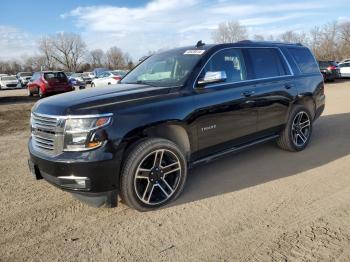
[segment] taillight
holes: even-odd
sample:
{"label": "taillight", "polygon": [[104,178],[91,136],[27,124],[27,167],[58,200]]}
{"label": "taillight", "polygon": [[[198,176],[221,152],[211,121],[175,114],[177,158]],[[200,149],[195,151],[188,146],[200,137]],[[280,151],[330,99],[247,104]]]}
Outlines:
{"label": "taillight", "polygon": [[121,80],[121,77],[119,76],[114,76],[113,79],[117,80]]}
{"label": "taillight", "polygon": [[335,66],[330,66],[326,68],[328,69],[327,70],[331,71],[329,70],[335,70],[338,68]]}

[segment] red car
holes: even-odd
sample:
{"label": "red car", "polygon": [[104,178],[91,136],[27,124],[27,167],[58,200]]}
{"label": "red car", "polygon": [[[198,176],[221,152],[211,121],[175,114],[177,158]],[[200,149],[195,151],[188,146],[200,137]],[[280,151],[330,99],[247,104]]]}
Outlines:
{"label": "red car", "polygon": [[67,77],[64,72],[58,71],[45,71],[43,72],[37,72],[36,71],[27,85],[28,96],[33,96],[33,94],[37,94],[41,97],[44,97],[50,94],[54,94],[68,92],[73,90],[72,86],[70,85]]}

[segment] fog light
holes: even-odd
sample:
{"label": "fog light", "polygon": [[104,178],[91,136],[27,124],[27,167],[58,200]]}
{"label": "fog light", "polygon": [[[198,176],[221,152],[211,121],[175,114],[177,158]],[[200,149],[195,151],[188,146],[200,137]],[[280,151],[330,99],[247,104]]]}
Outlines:
{"label": "fog light", "polygon": [[86,177],[67,176],[60,176],[62,177],[58,177],[60,186],[71,189],[81,189],[88,190],[90,187],[90,179]]}

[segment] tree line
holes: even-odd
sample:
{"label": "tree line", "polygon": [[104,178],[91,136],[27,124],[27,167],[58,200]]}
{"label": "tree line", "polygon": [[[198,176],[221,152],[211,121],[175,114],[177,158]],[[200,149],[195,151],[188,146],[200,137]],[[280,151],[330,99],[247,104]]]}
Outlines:
{"label": "tree line", "polygon": [[[300,43],[310,48],[318,60],[324,60],[341,61],[350,57],[350,22],[336,23],[338,22],[330,22],[320,26],[316,26],[307,32],[287,31],[276,36],[270,35],[267,36],[256,34],[251,37],[253,40],[262,41],[266,40],[293,43]],[[235,21],[230,21],[219,24],[217,29],[213,31],[212,38],[215,43],[231,43],[247,39],[249,39],[248,28]]]}
{"label": "tree line", "polygon": [[24,71],[33,72],[43,70],[62,70],[70,72],[89,71],[101,67],[111,69],[130,69],[134,67],[133,61],[132,60],[128,53],[124,53],[121,49],[115,46],[111,47],[105,52],[101,49],[88,50],[86,44],[82,39],[80,35],[65,32],[54,35],[42,37],[37,43],[39,54],[30,56],[22,57],[22,60],[16,60],[0,61],[0,73],[16,74],[17,72]]}
{"label": "tree line", "polygon": [[[88,50],[86,44],[82,39],[80,35],[65,32],[43,37],[37,43],[39,54],[25,57],[20,60],[16,60],[0,61],[0,73],[14,74],[21,71],[61,70],[77,72],[82,71],[90,71],[95,68],[102,67],[110,69],[130,69],[135,66],[129,54],[124,52],[119,48],[115,46],[109,48],[106,52],[101,49]],[[309,47],[319,60],[329,60],[340,61],[350,57],[350,22],[346,22],[342,23],[332,22],[319,26],[313,28],[307,32],[287,31],[276,36],[255,34],[251,36],[248,33],[248,28],[235,21],[227,21],[219,24],[212,34],[212,38],[215,43],[231,43],[250,38],[254,40],[263,41],[263,40],[296,43],[300,43]]]}

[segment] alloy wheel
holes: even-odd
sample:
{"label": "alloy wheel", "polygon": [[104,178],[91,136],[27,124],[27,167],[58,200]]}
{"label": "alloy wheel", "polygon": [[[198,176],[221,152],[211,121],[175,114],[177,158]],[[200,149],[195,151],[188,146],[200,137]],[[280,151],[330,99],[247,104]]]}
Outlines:
{"label": "alloy wheel", "polygon": [[310,134],[311,122],[308,114],[304,111],[299,111],[294,118],[292,126],[292,136],[293,142],[295,146],[300,147],[304,146],[308,141]]}
{"label": "alloy wheel", "polygon": [[158,205],[167,201],[176,191],[179,185],[180,179],[182,175],[182,169],[180,161],[177,155],[168,149],[159,149],[152,152],[143,158],[138,166],[134,179],[134,189],[139,200],[145,204],[150,205]]}

